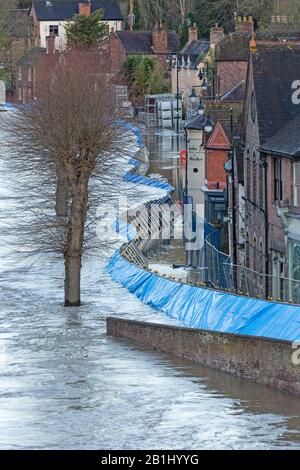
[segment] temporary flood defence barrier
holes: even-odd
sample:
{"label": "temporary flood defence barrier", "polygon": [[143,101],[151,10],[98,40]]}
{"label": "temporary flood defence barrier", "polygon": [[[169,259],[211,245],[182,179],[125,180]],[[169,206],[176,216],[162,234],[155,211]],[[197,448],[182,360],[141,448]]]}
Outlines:
{"label": "temporary flood defence barrier", "polygon": [[[219,332],[257,336],[276,339],[294,341],[300,339],[300,307],[291,305],[250,298],[215,290],[177,282],[140,268],[124,259],[118,250],[108,262],[108,270],[114,280],[120,283],[143,302],[173,318],[177,319],[187,327]],[[138,146],[142,145],[140,130],[136,127],[128,124],[127,128],[133,132],[137,138]],[[140,177],[146,179],[149,185],[153,185],[156,181],[146,177]],[[131,232],[132,237],[135,232]]]}
{"label": "temporary flood defence barrier", "polygon": [[265,337],[293,341],[300,339],[300,308],[296,306],[250,298],[177,282],[142,269],[124,259],[117,251],[110,260],[108,265],[108,269],[113,279],[120,283],[143,302],[173,318],[177,319],[188,327],[206,330]]}

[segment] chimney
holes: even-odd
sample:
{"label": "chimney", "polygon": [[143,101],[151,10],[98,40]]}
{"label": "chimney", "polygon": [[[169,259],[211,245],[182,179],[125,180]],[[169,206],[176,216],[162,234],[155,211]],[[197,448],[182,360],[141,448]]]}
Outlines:
{"label": "chimney", "polygon": [[257,48],[257,44],[255,39],[255,35],[254,31],[251,35],[250,46],[250,51],[252,52],[256,52]]}
{"label": "chimney", "polygon": [[238,33],[247,33],[252,34],[254,31],[254,23],[253,18],[254,17],[250,16],[235,15],[235,31]]}
{"label": "chimney", "polygon": [[193,24],[193,25],[189,27],[188,32],[188,39],[189,43],[193,41],[197,41],[198,39],[198,31],[196,23]]}
{"label": "chimney", "polygon": [[91,4],[90,0],[87,0],[87,1],[79,3],[79,14],[81,15],[90,16],[91,12]]}
{"label": "chimney", "polygon": [[154,53],[158,54],[158,61],[160,64],[165,66],[166,62],[166,57],[159,54],[167,54],[168,52],[168,32],[162,28],[162,26],[158,27],[155,27],[153,31],[152,32],[152,47],[154,51]]}
{"label": "chimney", "polygon": [[55,36],[53,35],[51,35],[46,37],[46,53],[50,55],[56,54],[54,53],[56,52],[55,45]]}
{"label": "chimney", "polygon": [[213,48],[220,42],[223,40],[225,36],[223,27],[218,26],[217,22],[210,30],[210,46]]}

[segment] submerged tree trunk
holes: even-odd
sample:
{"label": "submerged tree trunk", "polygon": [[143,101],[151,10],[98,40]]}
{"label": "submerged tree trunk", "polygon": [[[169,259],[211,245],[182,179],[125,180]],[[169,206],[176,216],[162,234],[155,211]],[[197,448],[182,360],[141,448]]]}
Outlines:
{"label": "submerged tree trunk", "polygon": [[67,233],[67,237],[64,255],[65,263],[65,307],[80,306],[81,301],[80,296],[81,287],[80,285],[81,271],[81,266],[84,235],[84,230],[86,219],[87,206],[88,188],[87,178],[83,178],[76,187],[76,191],[73,192]]}
{"label": "submerged tree trunk", "polygon": [[56,198],[56,206],[55,204],[56,215],[60,217],[67,217],[68,213],[68,200],[69,194],[68,185],[66,180],[60,169],[57,169],[57,177]]}
{"label": "submerged tree trunk", "polygon": [[65,307],[73,307],[80,306],[81,302],[80,294],[81,290],[80,280],[81,274],[81,256],[76,256],[72,257],[68,256],[65,256]]}

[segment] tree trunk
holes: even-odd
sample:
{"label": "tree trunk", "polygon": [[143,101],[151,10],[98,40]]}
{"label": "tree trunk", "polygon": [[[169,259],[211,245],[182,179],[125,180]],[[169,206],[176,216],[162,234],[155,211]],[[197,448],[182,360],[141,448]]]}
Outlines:
{"label": "tree trunk", "polygon": [[88,178],[83,178],[78,182],[75,193],[73,190],[67,234],[66,244],[64,253],[65,265],[65,307],[80,306],[81,301],[80,296],[80,287],[81,267],[84,233],[86,218],[88,190]]}
{"label": "tree trunk", "polygon": [[80,295],[81,289],[80,285],[81,269],[81,256],[75,257],[65,257],[65,307],[75,307],[80,306],[81,302]]}
{"label": "tree trunk", "polygon": [[69,195],[68,186],[67,182],[61,171],[58,168],[57,173],[57,177],[56,198],[56,206],[55,204],[56,215],[62,217],[67,217],[68,213],[68,199]]}

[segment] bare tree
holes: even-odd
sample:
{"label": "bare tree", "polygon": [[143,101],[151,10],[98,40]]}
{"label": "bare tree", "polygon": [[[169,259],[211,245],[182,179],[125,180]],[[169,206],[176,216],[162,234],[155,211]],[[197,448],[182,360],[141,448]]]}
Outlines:
{"label": "bare tree", "polygon": [[107,186],[107,175],[112,164],[112,159],[119,155],[124,144],[124,131],[117,123],[111,107],[110,85],[105,65],[97,51],[70,50],[54,64],[47,55],[40,63],[36,73],[36,93],[37,99],[33,106],[21,107],[14,117],[10,119],[9,125],[13,130],[18,146],[18,157],[20,166],[26,166],[26,172],[55,182],[58,175],[65,183],[65,190],[69,192],[69,207],[63,223],[54,217],[40,225],[41,236],[46,233],[51,238],[56,250],[62,248],[65,264],[65,306],[80,306],[80,285],[81,267],[89,202],[91,177],[96,176],[103,179],[103,184]]}
{"label": "bare tree", "polygon": [[193,10],[195,0],[169,0],[169,4],[168,13],[173,19],[180,23],[181,28],[181,30],[185,22],[187,14]]}

